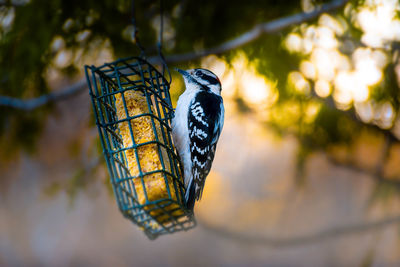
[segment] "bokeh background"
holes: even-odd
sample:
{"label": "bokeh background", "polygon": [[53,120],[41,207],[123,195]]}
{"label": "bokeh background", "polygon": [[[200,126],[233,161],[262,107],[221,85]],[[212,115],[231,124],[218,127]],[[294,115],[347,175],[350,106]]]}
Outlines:
{"label": "bokeh background", "polygon": [[[101,150],[83,72],[83,65],[97,65],[140,53],[134,34],[130,1],[0,0],[0,266],[341,266],[400,266],[400,260],[400,104],[400,4],[398,0],[316,1],[310,0],[270,1],[163,1],[163,52],[170,67],[191,68],[199,66],[210,69],[221,78],[226,113],[224,127],[202,199],[195,208],[198,225],[195,229],[149,240],[138,227],[122,217],[115,202]],[[135,1],[135,16],[139,40],[152,62],[158,64],[157,45],[160,28],[160,3],[156,1]],[[172,72],[171,92],[174,104],[183,89],[183,82],[176,72]],[[240,37],[241,44],[230,46],[225,42]],[[245,35],[260,26],[264,24],[264,31]]]}

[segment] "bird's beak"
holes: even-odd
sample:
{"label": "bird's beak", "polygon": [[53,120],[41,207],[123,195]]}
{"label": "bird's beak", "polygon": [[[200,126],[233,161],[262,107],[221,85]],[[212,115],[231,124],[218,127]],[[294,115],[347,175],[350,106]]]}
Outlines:
{"label": "bird's beak", "polygon": [[184,78],[189,78],[191,75],[190,76],[189,72],[186,71],[178,68],[175,68],[177,72],[178,71]]}

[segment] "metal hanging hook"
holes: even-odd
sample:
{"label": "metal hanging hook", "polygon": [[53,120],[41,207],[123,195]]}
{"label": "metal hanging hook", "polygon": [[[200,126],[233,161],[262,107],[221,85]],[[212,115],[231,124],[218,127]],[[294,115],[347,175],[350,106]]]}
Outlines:
{"label": "metal hanging hook", "polygon": [[[163,8],[164,10],[163,4],[163,0],[160,0],[160,28],[158,41],[157,45],[158,49],[158,54],[161,60],[162,64],[162,73],[163,75],[168,81],[170,84],[172,81],[172,77],[165,58],[162,52],[163,36],[164,25],[163,16]],[[168,80],[165,76],[166,73],[168,73]]]}
{"label": "metal hanging hook", "polygon": [[[164,23],[164,11],[163,0],[160,0],[160,27],[157,44],[158,55],[161,61],[162,69],[162,74],[166,79],[169,83],[173,82],[172,81],[172,77],[165,58],[162,52],[163,39]],[[132,24],[134,29],[133,30],[132,36],[134,40],[140,51],[140,57],[145,59],[146,57],[145,49],[142,45],[139,40],[137,23],[136,18],[135,2],[136,1],[132,0]],[[164,76],[168,73],[168,78]]]}
{"label": "metal hanging hook", "polygon": [[143,46],[141,44],[139,40],[139,36],[138,35],[139,33],[136,21],[135,2],[136,1],[132,0],[132,5],[131,9],[132,13],[132,19],[133,31],[132,36],[136,44],[140,51],[140,57],[142,58],[146,58],[145,50]]}

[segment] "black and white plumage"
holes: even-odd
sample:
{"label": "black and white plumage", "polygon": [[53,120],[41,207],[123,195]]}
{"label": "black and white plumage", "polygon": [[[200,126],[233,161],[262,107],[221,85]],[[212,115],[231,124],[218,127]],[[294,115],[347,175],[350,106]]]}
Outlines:
{"label": "black and white plumage", "polygon": [[178,70],[184,78],[186,89],[179,98],[175,112],[175,116],[172,121],[172,131],[174,142],[182,162],[184,171],[184,178],[186,189],[185,199],[187,208],[193,210],[195,201],[201,198],[206,178],[210,171],[214,157],[218,140],[223,127],[224,117],[224,111],[223,100],[221,96],[221,85],[217,76],[209,70],[203,69],[195,69],[187,71]]}

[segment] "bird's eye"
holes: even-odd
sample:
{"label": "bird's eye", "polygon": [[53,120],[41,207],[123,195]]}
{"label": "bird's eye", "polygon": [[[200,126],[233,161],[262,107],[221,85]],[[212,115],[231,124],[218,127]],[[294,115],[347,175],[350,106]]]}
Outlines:
{"label": "bird's eye", "polygon": [[197,71],[196,70],[195,75],[200,77],[201,75],[202,77],[202,72],[201,71]]}

